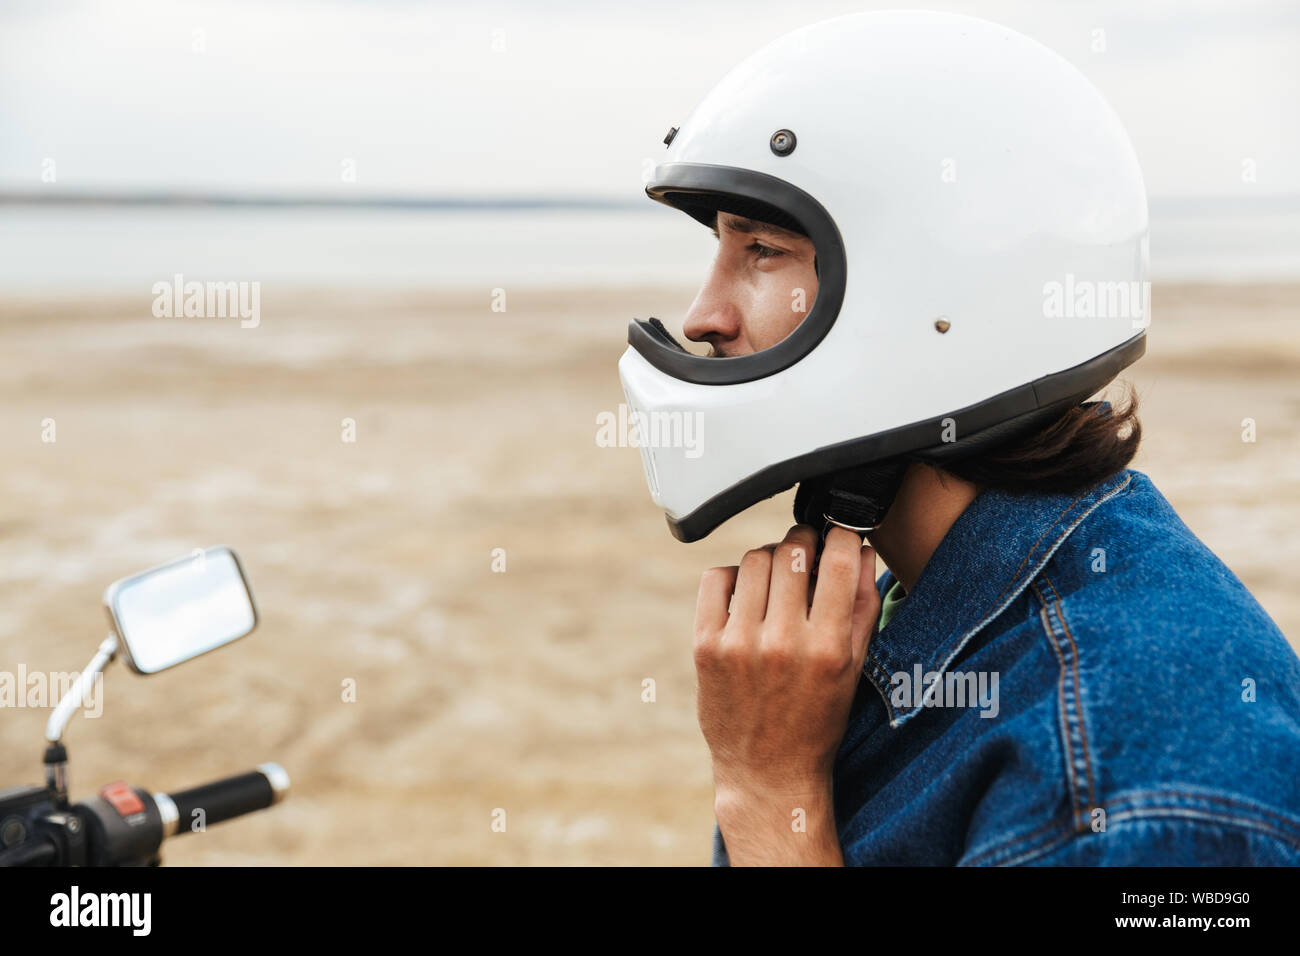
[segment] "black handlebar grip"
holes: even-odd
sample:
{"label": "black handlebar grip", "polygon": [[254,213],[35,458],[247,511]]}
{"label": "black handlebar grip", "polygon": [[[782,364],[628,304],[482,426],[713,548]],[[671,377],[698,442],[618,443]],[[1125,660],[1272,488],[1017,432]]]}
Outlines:
{"label": "black handlebar grip", "polygon": [[287,774],[277,764],[264,764],[257,770],[233,776],[168,795],[176,810],[175,835],[196,831],[204,827],[268,807],[282,799],[288,792],[289,783]]}

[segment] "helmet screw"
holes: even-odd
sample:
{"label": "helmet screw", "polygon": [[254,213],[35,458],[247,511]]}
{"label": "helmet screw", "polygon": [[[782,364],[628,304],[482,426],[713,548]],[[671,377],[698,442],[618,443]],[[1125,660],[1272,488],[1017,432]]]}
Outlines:
{"label": "helmet screw", "polygon": [[946,333],[951,327],[950,321],[945,317],[940,316],[935,322],[933,327],[940,333]]}
{"label": "helmet screw", "polygon": [[679,129],[680,128],[673,126],[666,135],[663,141],[666,146],[670,145],[672,141],[675,137]]}
{"label": "helmet screw", "polygon": [[770,147],[774,154],[785,157],[794,151],[796,144],[796,136],[790,129],[781,129],[772,134],[770,141]]}

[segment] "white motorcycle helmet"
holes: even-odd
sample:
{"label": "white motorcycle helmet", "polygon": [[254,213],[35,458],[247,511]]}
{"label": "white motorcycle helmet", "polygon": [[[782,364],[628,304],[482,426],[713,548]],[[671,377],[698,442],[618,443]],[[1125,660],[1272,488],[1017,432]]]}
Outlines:
{"label": "white motorcycle helmet", "polygon": [[[881,522],[908,461],[953,461],[1043,426],[1094,394],[1143,353],[1149,312],[1147,200],[1138,161],[1120,121],[1090,82],[1066,60],[1035,41],[994,23],[946,13],[887,11],[846,15],[798,29],[756,52],[729,73],[669,136],[645,192],[710,226],[719,210],[794,229],[815,244],[818,289],[810,311],[782,341],[757,353],[711,358],[687,352],[658,319],[632,320],[619,370],[651,493],[678,540],[696,541],[739,512],[800,482],[795,520],[868,529]],[[686,416],[693,443],[680,441]]]}

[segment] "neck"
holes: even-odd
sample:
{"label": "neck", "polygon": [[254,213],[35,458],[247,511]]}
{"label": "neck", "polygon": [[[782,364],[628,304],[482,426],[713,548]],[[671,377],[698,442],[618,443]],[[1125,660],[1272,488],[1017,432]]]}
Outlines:
{"label": "neck", "polygon": [[868,537],[871,545],[906,591],[911,592],[930,558],[953,524],[980,491],[976,485],[929,465],[913,462],[905,473],[897,494],[883,522]]}

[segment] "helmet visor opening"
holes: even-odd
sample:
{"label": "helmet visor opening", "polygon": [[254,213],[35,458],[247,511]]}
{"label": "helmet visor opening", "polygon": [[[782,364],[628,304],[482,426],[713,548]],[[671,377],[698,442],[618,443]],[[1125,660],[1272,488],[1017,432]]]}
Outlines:
{"label": "helmet visor opening", "polygon": [[845,255],[839,232],[829,214],[813,197],[784,180],[751,170],[711,165],[679,163],[660,166],[646,191],[651,198],[680,210],[719,233],[719,250],[707,281],[683,330],[686,336],[712,349],[709,355],[694,354],[681,345],[661,321],[635,319],[629,327],[628,343],[655,367],[677,379],[700,384],[737,384],[771,375],[799,361],[821,341],[837,317],[844,293]]}

